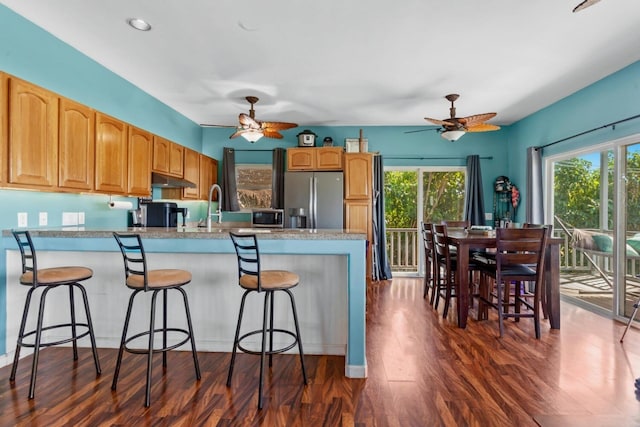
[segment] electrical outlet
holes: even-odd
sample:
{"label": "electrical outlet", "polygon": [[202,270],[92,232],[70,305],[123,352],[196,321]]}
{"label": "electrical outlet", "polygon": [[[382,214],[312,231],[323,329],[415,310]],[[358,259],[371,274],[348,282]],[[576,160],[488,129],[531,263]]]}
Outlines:
{"label": "electrical outlet", "polygon": [[85,223],[85,213],[83,212],[78,212],[78,224],[80,225],[84,225]]}
{"label": "electrical outlet", "polygon": [[28,214],[25,212],[20,212],[17,214],[18,226],[19,227],[27,227],[28,225]]}
{"label": "electrical outlet", "polygon": [[76,212],[63,212],[62,215],[62,226],[74,226],[78,225],[78,213]]}
{"label": "electrical outlet", "polygon": [[486,212],[485,215],[485,220],[488,220],[489,221],[493,219],[493,213],[490,212]]}
{"label": "electrical outlet", "polygon": [[40,212],[39,215],[39,226],[46,226],[48,223],[48,216],[47,212]]}

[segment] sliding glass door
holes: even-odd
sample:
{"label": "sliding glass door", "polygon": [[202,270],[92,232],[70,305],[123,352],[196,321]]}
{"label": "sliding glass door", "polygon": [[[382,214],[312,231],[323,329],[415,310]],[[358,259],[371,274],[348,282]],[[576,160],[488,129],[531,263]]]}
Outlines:
{"label": "sliding glass door", "polygon": [[546,160],[547,179],[548,197],[548,220],[553,219],[555,235],[566,239],[561,251],[561,294],[578,305],[613,316],[629,316],[633,305],[640,296],[640,145],[637,138],[627,138],[591,149],[551,157]]}

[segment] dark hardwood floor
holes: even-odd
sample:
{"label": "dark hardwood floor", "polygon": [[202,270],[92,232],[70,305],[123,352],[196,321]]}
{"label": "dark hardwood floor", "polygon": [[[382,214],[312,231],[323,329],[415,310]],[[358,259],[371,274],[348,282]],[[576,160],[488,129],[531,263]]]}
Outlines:
{"label": "dark hardwood floor", "polygon": [[309,385],[304,388],[296,355],[276,355],[272,370],[266,375],[264,410],[257,410],[258,356],[239,354],[231,389],[225,385],[230,353],[199,353],[202,380],[196,381],[190,352],[170,352],[168,369],[163,373],[160,356],[155,359],[151,408],[144,408],[145,357],[125,354],[117,391],[110,390],[116,354],[114,349],[99,349],[103,375],[96,377],[90,350],[82,349],[78,363],[72,361],[70,348],[49,348],[41,353],[35,400],[27,400],[30,355],[21,361],[15,384],[9,383],[10,365],[0,369],[0,425],[5,426],[122,426],[139,425],[192,426],[196,425],[343,426],[640,426],[640,395],[635,394],[634,379],[640,376],[640,331],[632,328],[621,345],[619,341],[624,325],[563,303],[561,330],[551,330],[545,320],[540,341],[534,338],[532,320],[506,321],[504,338],[499,339],[495,314],[487,321],[471,320],[464,331],[454,326],[454,309],[446,320],[422,298],[422,280],[398,278],[378,285],[371,291],[367,313],[368,379],[345,379],[343,356],[306,356]]}

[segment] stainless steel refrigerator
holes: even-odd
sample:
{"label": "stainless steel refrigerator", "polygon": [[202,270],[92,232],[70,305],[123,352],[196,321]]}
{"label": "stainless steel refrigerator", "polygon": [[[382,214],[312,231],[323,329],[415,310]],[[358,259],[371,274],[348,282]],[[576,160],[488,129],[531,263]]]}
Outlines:
{"label": "stainless steel refrigerator", "polygon": [[[333,229],[343,229],[343,189],[344,181],[342,172],[286,172],[284,193],[285,199],[285,227],[292,228]],[[292,213],[296,215],[304,214],[304,218],[292,217]]]}

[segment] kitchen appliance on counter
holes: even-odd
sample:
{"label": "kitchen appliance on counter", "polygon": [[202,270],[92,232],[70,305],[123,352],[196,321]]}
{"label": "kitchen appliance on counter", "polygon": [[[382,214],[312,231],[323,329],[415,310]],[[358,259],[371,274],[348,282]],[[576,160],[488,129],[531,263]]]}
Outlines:
{"label": "kitchen appliance on counter", "polygon": [[301,132],[297,134],[298,142],[298,146],[301,147],[314,147],[317,136],[315,133],[310,130],[306,129]]}
{"label": "kitchen appliance on counter", "polygon": [[255,228],[284,228],[284,210],[282,209],[258,208],[260,209],[253,209],[251,216],[251,226]]}
{"label": "kitchen appliance on counter", "polygon": [[[334,229],[343,229],[343,172],[285,172],[285,211],[289,214],[286,219],[285,227],[289,228]],[[297,210],[297,215],[291,215],[292,209]]]}
{"label": "kitchen appliance on counter", "polygon": [[177,227],[178,221],[178,214],[182,214],[182,225],[184,226],[186,222],[187,212],[187,208],[178,208],[176,202],[151,202],[143,204],[146,208],[146,227]]}

